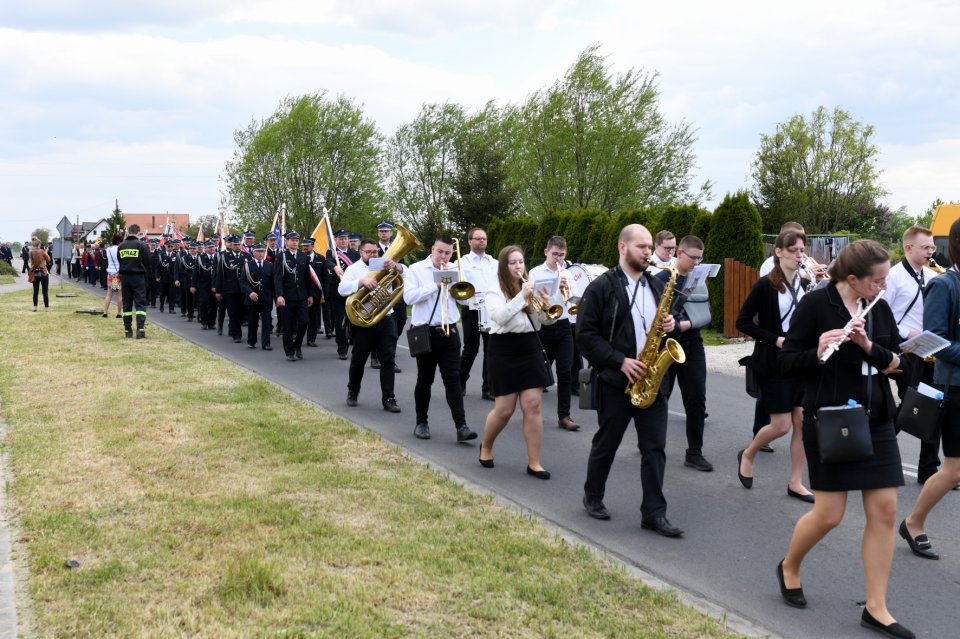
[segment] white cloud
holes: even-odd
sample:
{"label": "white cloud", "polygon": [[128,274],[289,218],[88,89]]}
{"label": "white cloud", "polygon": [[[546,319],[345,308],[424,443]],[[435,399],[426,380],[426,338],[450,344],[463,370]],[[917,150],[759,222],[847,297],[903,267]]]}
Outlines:
{"label": "white cloud", "polygon": [[945,139],[917,145],[880,145],[880,163],[884,170],[881,181],[891,195],[888,199],[894,209],[907,204],[910,215],[919,215],[938,198],[944,201],[960,201],[960,164],[956,161],[960,154],[960,137],[951,139]]}

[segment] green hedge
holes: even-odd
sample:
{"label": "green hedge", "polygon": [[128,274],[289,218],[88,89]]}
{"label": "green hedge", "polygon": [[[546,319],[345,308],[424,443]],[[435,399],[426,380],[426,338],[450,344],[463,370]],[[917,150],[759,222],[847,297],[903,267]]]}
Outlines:
{"label": "green hedge", "polygon": [[712,220],[712,215],[709,211],[701,210],[697,216],[689,233],[699,238],[705,242],[708,239]]}
{"label": "green hedge", "polygon": [[5,261],[0,260],[0,275],[11,275],[16,277],[18,276],[18,272],[13,266],[9,264]]}
{"label": "green hedge", "polygon": [[[746,192],[742,191],[732,195],[728,194],[714,212],[705,250],[706,261],[713,263],[721,262],[728,257],[754,267],[759,267],[763,260],[762,225],[759,213]],[[723,318],[724,275],[722,271],[718,276],[708,280],[713,326],[722,330]]]}
{"label": "green hedge", "polygon": [[667,207],[660,217],[657,231],[650,229],[654,237],[659,230],[668,230],[674,233],[678,241],[684,237],[691,234],[692,229],[696,219],[701,210],[696,204],[689,205],[678,205]]}
{"label": "green hedge", "polygon": [[629,209],[619,213],[607,223],[602,244],[602,256],[596,261],[610,268],[619,262],[618,240],[622,229],[629,224],[640,224],[646,227],[654,237],[658,229],[659,216],[653,209]]}

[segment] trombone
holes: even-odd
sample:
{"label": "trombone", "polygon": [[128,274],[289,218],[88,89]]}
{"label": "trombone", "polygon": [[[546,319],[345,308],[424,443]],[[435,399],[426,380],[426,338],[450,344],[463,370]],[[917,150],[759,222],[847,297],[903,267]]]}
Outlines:
{"label": "trombone", "polygon": [[449,285],[449,293],[456,301],[464,301],[474,296],[476,292],[474,287],[470,282],[465,280],[462,265],[462,261],[459,238],[454,238],[455,249],[456,249],[459,278],[457,282]]}
{"label": "trombone", "polygon": [[[543,312],[549,319],[554,320],[558,319],[563,314],[563,307],[559,304],[552,304],[544,308],[544,302],[537,296],[535,290],[531,295],[529,301],[532,309],[539,312]],[[521,274],[520,277],[521,282],[526,283],[527,281]]]}

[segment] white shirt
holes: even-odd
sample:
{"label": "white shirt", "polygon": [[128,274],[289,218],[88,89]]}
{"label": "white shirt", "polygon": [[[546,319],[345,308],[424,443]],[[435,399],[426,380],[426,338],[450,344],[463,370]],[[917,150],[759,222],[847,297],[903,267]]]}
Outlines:
{"label": "white shirt", "polygon": [[645,278],[641,274],[640,286],[637,288],[637,281],[631,279],[630,275],[623,271],[627,281],[626,290],[628,303],[632,300],[631,314],[634,326],[636,345],[636,353],[638,354],[642,351],[646,341],[647,334],[652,325],[657,313],[657,301],[651,288]]}
{"label": "white shirt", "polygon": [[[368,264],[364,263],[362,259],[355,262],[345,270],[343,276],[338,285],[338,293],[343,297],[347,297],[357,292],[360,286],[359,281],[367,276],[371,269]],[[386,315],[391,315],[394,310],[392,306]]]}
{"label": "white shirt", "polygon": [[466,306],[471,310],[477,310],[477,295],[484,295],[486,291],[495,288],[499,288],[498,275],[498,261],[485,253],[481,257],[471,251],[462,257],[460,261],[452,263],[450,268],[458,269],[461,262],[465,279],[475,286],[476,295],[460,303]]}
{"label": "white shirt", "polygon": [[[559,269],[555,271],[550,269],[546,262],[530,270],[529,275],[530,279],[535,281],[540,280],[556,280],[559,275]],[[570,316],[565,305],[558,284],[557,288],[550,297],[550,304],[560,304],[563,308],[563,313],[557,320],[569,320]]]}
{"label": "white shirt", "polygon": [[[786,333],[794,316],[796,310],[796,306],[806,291],[803,281],[798,273],[796,273],[792,287],[789,282],[785,282],[785,291],[778,293],[779,313],[780,313],[782,330]],[[794,304],[794,295],[796,298],[796,304]],[[791,287],[793,291],[791,294]]]}
{"label": "white shirt", "polygon": [[661,260],[655,250],[650,257],[650,263],[655,266],[661,268],[669,265],[673,263],[674,257],[672,256],[666,260]]}
{"label": "white shirt", "polygon": [[[439,270],[434,267],[430,257],[412,265],[404,270],[404,290],[403,297],[407,304],[413,306],[411,324],[415,326],[429,323],[433,326],[441,326],[442,310],[437,297],[440,293],[440,289],[434,281],[433,273]],[[447,301],[446,317],[449,324],[455,323],[459,317],[458,305],[451,295]],[[433,315],[431,320],[431,311]]]}
{"label": "white shirt", "polygon": [[484,292],[490,320],[490,328],[489,333],[496,334],[534,332],[534,325],[538,331],[542,325],[552,325],[555,321],[548,318],[541,312],[528,314],[522,311],[528,302],[521,293],[507,302],[498,284],[496,288],[492,288]]}
{"label": "white shirt", "polygon": [[106,250],[107,258],[107,273],[110,275],[116,275],[119,271],[118,250],[118,246],[111,246]]}
{"label": "white shirt", "polygon": [[[884,299],[890,307],[902,338],[906,338],[911,331],[923,331],[923,292],[916,296],[919,287],[919,281],[909,274],[901,261],[891,268],[887,277],[886,288]],[[938,276],[936,272],[924,266],[921,270],[924,285],[927,286],[932,279]],[[916,297],[916,302],[910,305]]]}

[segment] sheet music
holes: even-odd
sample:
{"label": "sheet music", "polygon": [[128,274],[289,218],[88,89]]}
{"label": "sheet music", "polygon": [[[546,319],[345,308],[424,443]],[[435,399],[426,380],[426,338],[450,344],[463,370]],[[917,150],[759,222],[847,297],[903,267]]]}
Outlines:
{"label": "sheet music", "polygon": [[384,268],[384,264],[385,258],[381,257],[375,258],[370,258],[369,262],[369,266],[370,270],[381,270]]}
{"label": "sheet music", "polygon": [[457,270],[442,270],[433,272],[433,282],[438,283],[445,281],[449,284],[459,281],[459,274]]}
{"label": "sheet music", "polygon": [[710,275],[710,267],[713,265],[706,264],[702,264],[694,267],[694,268],[688,276],[684,284],[684,293],[688,293],[705,284],[706,280]]}
{"label": "sheet music", "polygon": [[545,292],[548,296],[552,296],[558,289],[558,278],[554,277],[547,279],[539,279],[535,280],[534,289],[534,293],[538,295],[542,292]]}
{"label": "sheet music", "polygon": [[950,341],[939,336],[929,331],[924,331],[916,336],[901,343],[901,353],[912,353],[920,357],[926,357],[936,353],[950,345]]}
{"label": "sheet music", "polygon": [[713,277],[717,276],[721,268],[721,264],[717,263],[717,264],[706,263],[699,265],[705,267],[709,267],[709,273],[708,277]]}

